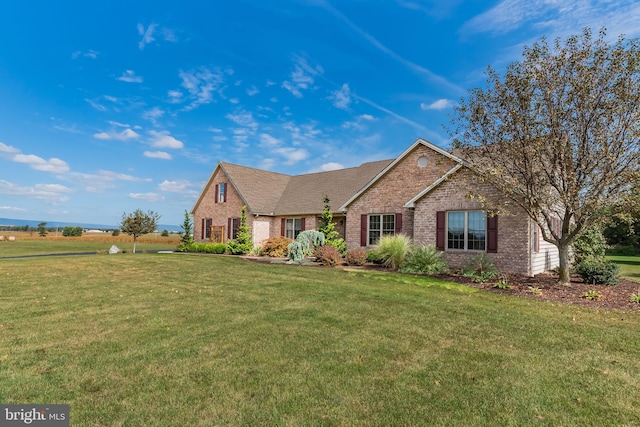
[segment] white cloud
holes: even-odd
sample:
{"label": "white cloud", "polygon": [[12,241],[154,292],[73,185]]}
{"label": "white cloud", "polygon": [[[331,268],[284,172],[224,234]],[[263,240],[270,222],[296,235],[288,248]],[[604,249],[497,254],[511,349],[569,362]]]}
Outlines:
{"label": "white cloud", "polygon": [[186,180],[182,180],[172,181],[165,180],[157,186],[161,191],[168,192],[183,193],[187,191],[190,186],[193,186],[190,182]]}
{"label": "white cloud", "polygon": [[332,92],[331,96],[328,98],[333,101],[333,105],[337,108],[347,110],[352,101],[348,84],[345,83],[338,89]]}
{"label": "white cloud", "polygon": [[129,193],[128,197],[134,199],[139,200],[143,200],[149,202],[156,202],[163,201],[165,197],[161,195],[156,193],[150,192],[146,193]]}
{"label": "white cloud", "polygon": [[169,131],[156,131],[152,130],[148,132],[152,137],[150,142],[153,147],[158,148],[180,149],[184,147],[184,143],[169,135]]}
{"label": "white cloud", "polygon": [[103,112],[107,111],[107,108],[98,102],[88,98],[85,98],[85,101],[90,104],[93,108],[99,111]]}
{"label": "white cloud", "polygon": [[229,101],[231,104],[239,104],[240,102],[241,101],[237,98],[230,98]]}
{"label": "white cloud", "polygon": [[344,169],[344,167],[342,164],[335,162],[327,162],[329,163],[322,164],[321,167],[321,171],[326,172],[326,171],[330,171]]}
{"label": "white cloud", "polygon": [[140,135],[131,129],[126,129],[120,132],[102,132],[94,134],[94,138],[106,140],[111,140],[113,139],[123,141],[134,139],[138,138]]}
{"label": "white cloud", "polygon": [[138,23],[137,26],[138,34],[142,36],[142,39],[139,41],[138,46],[140,50],[143,50],[146,45],[155,41],[154,33],[157,26],[158,25],[154,23],[150,24],[145,30],[144,24]]}
{"label": "white cloud", "polygon": [[37,199],[49,203],[60,203],[68,201],[69,197],[64,194],[72,193],[72,190],[62,185],[56,184],[36,184],[33,186],[21,186],[4,180],[0,180],[0,194],[10,195]]}
{"label": "white cloud", "polygon": [[261,146],[268,148],[279,147],[282,143],[282,141],[268,134],[265,133],[261,133],[263,134],[260,134],[260,140]]}
{"label": "white cloud", "polygon": [[129,128],[132,127],[128,124],[124,124],[116,121],[108,120],[107,123],[113,126],[120,127]]}
{"label": "white cloud", "polygon": [[439,99],[429,104],[421,103],[420,107],[424,110],[441,110],[453,107],[455,103],[451,100],[445,99]]}
{"label": "white cloud", "polygon": [[161,151],[144,151],[143,155],[146,157],[151,158],[167,160],[171,160],[173,158],[172,157],[169,153]]}
{"label": "white cloud", "polygon": [[80,57],[90,58],[91,59],[96,59],[99,53],[99,52],[90,49],[90,50],[84,52],[79,50],[78,51],[74,51],[71,55],[72,59],[76,59]]}
{"label": "white cloud", "polygon": [[245,110],[241,110],[237,113],[233,114],[227,114],[225,117],[238,125],[243,127],[248,128],[254,131],[258,128],[258,123],[254,119],[252,113]]}
{"label": "white cloud", "polygon": [[292,165],[299,161],[307,159],[309,156],[308,150],[301,148],[285,147],[281,147],[272,149],[271,154],[277,154],[285,158],[284,165]]}
{"label": "white cloud", "polygon": [[62,160],[55,158],[53,158],[46,160],[38,156],[32,154],[28,155],[22,154],[15,154],[12,159],[13,161],[26,164],[33,169],[46,172],[57,173],[65,173],[69,171],[69,167],[67,163]]}
{"label": "white cloud", "polygon": [[281,87],[289,91],[293,95],[298,98],[304,97],[301,91],[311,88],[314,82],[314,77],[322,75],[324,71],[322,67],[318,65],[314,67],[310,66],[305,58],[299,57],[294,57],[295,62],[294,67],[289,76],[289,80],[285,80],[282,84]]}
{"label": "white cloud", "polygon": [[169,98],[169,102],[175,104],[183,102],[183,92],[182,92],[178,90],[169,90],[167,94]]}
{"label": "white cloud", "polygon": [[142,117],[143,119],[148,120],[155,124],[157,120],[158,119],[163,116],[165,112],[161,108],[157,107],[154,107],[144,112],[143,111]]}
{"label": "white cloud", "polygon": [[180,70],[179,76],[182,80],[181,86],[188,91],[189,95],[190,104],[185,107],[186,112],[201,105],[210,103],[214,101],[213,93],[217,93],[222,98],[222,90],[224,89],[225,75],[229,75],[233,74],[233,70],[229,69],[224,70],[220,68],[215,68],[212,70],[206,67],[199,67],[198,69],[189,71]]}
{"label": "white cloud", "polygon": [[0,143],[0,152],[9,153],[18,153],[21,151],[14,147],[7,145],[1,142]]}
{"label": "white cloud", "polygon": [[25,209],[12,206],[0,206],[0,211],[17,212],[27,212],[27,210]]}
{"label": "white cloud", "polygon": [[125,82],[134,83],[141,83],[144,81],[143,80],[142,76],[137,76],[134,70],[126,70],[125,71],[122,76],[117,78],[117,80]]}
{"label": "white cloud", "polygon": [[260,91],[257,87],[253,86],[246,90],[246,92],[249,96],[253,96],[259,93]]}

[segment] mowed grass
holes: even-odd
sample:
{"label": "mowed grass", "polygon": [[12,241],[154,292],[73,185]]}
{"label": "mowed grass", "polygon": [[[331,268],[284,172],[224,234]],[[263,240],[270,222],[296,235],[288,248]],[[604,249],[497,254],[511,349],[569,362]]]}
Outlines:
{"label": "mowed grass", "polygon": [[125,254],[58,258],[0,259],[0,403],[70,403],[72,426],[354,425],[569,426],[640,425],[639,313],[552,304],[483,292],[433,279],[388,273],[255,263],[232,257],[173,254]]}
{"label": "mowed grass", "polygon": [[625,278],[635,281],[640,282],[640,257],[634,256],[607,256],[607,259],[614,262],[619,265],[620,269],[620,275]]}
{"label": "mowed grass", "polygon": [[[5,257],[46,254],[55,254],[77,252],[107,252],[112,245],[116,245],[120,249],[128,252],[133,250],[133,237],[125,234],[118,236],[101,233],[86,233],[80,237],[62,237],[60,232],[57,237],[54,233],[50,233],[45,237],[40,237],[37,232],[32,233],[22,232],[0,232],[0,235],[16,237],[16,241],[0,240],[0,258]],[[139,237],[136,247],[137,252],[149,250],[175,249],[180,241],[180,236],[174,233],[165,238],[156,233]]]}

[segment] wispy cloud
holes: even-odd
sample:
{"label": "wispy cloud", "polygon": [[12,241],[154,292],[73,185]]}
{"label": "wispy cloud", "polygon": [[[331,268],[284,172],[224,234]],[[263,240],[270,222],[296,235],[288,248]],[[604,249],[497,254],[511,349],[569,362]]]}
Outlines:
{"label": "wispy cloud", "polygon": [[53,204],[66,202],[70,199],[66,194],[71,193],[72,189],[59,184],[36,184],[33,186],[23,186],[3,180],[0,180],[0,194],[30,198],[32,198]]}
{"label": "wispy cloud", "polygon": [[384,54],[395,60],[414,72],[427,78],[433,82],[448,88],[448,89],[461,94],[465,93],[464,89],[452,83],[445,78],[436,74],[428,69],[405,58],[395,52],[380,42],[374,37],[365,31],[353,22],[347,17],[335,8],[326,0],[319,0],[313,3],[317,5],[329,12],[348,26],[353,31],[378,50]]}
{"label": "wispy cloud", "polygon": [[7,212],[27,212],[27,210],[22,208],[11,206],[0,206],[0,211]]}
{"label": "wispy cloud", "polygon": [[340,88],[336,90],[331,92],[331,96],[328,98],[333,101],[333,105],[337,108],[345,110],[348,110],[352,100],[349,85],[345,82]]}
{"label": "wispy cloud", "polygon": [[260,136],[260,145],[268,151],[272,155],[276,155],[284,159],[284,165],[292,165],[309,157],[309,153],[307,149],[304,148],[284,146],[284,143],[279,139],[267,133],[262,133]]}
{"label": "wispy cloud", "polygon": [[420,104],[421,109],[426,110],[442,110],[453,107],[455,105],[454,101],[447,99],[439,99],[429,104],[423,103]]}
{"label": "wispy cloud", "polygon": [[223,97],[223,90],[225,87],[225,77],[233,74],[233,70],[229,68],[228,69],[216,68],[210,69],[204,66],[193,70],[188,71],[180,70],[179,76],[182,80],[181,86],[189,93],[188,99],[190,103],[184,107],[185,111],[189,111],[201,105],[210,103],[214,101],[214,94],[217,93],[219,97]]}
{"label": "wispy cloud", "polygon": [[542,0],[534,2],[526,0],[502,0],[490,9],[466,22],[460,31],[468,34],[488,32],[495,34],[502,34],[511,32],[525,26],[529,26],[538,31],[543,30],[549,38],[561,37],[578,32],[585,27],[589,27],[596,31],[605,26],[612,35],[625,34],[630,37],[635,37],[640,34],[640,27],[636,24],[640,19],[640,4],[635,0],[619,0],[615,1],[601,0],[574,0],[570,1]]}
{"label": "wispy cloud", "polygon": [[164,180],[162,183],[158,184],[158,188],[162,191],[167,192],[183,193],[193,186],[193,184],[186,180],[178,180],[174,181]]}
{"label": "wispy cloud", "polygon": [[252,96],[253,96],[257,95],[260,91],[257,87],[253,86],[252,86],[246,90],[247,95]]}
{"label": "wispy cloud", "polygon": [[175,149],[180,149],[184,147],[183,142],[178,140],[172,136],[170,134],[168,131],[156,131],[152,130],[148,132],[151,136],[150,142],[152,146],[156,148]]}
{"label": "wispy cloud", "polygon": [[107,132],[102,132],[94,134],[94,138],[105,140],[111,140],[113,139],[123,141],[139,138],[140,135],[131,129],[128,128],[120,132],[113,132],[115,131]]}
{"label": "wispy cloud", "polygon": [[298,98],[303,98],[302,90],[306,90],[312,88],[314,82],[316,77],[321,75],[324,73],[324,69],[319,65],[311,66],[305,58],[298,56],[294,56],[294,69],[290,72],[288,80],[283,81],[281,87],[289,91],[293,95]]}
{"label": "wispy cloud", "polygon": [[137,76],[134,70],[125,70],[125,71],[122,76],[118,77],[117,80],[130,83],[142,83],[143,81],[143,77],[141,76]]}
{"label": "wispy cloud", "polygon": [[36,155],[30,154],[16,154],[11,158],[15,162],[22,163],[27,165],[31,168],[36,170],[53,173],[62,174],[68,172],[70,169],[66,162],[57,158],[51,158],[47,160]]}
{"label": "wispy cloud", "polygon": [[367,124],[376,120],[374,116],[368,114],[364,114],[357,116],[354,120],[345,122],[340,126],[344,129],[353,129],[361,131],[367,129]]}
{"label": "wispy cloud", "polygon": [[150,158],[167,160],[171,160],[172,156],[168,153],[163,151],[144,151],[143,155],[146,157]]}
{"label": "wispy cloud", "polygon": [[21,151],[16,148],[5,144],[1,142],[0,143],[0,152],[7,153],[18,153]]}
{"label": "wispy cloud", "polygon": [[157,24],[151,23],[146,29],[143,24],[139,23],[137,25],[138,34],[142,37],[138,44],[139,50],[143,50],[145,46],[151,43],[155,40],[154,34],[156,30]]}
{"label": "wispy cloud", "polygon": [[148,202],[159,202],[165,200],[164,196],[160,194],[152,192],[149,192],[145,193],[129,193],[127,197],[138,200],[142,200]]}
{"label": "wispy cloud", "polygon": [[81,57],[93,59],[96,59],[99,53],[98,51],[93,50],[83,51],[77,50],[72,53],[71,57],[72,59],[76,59]]}
{"label": "wispy cloud", "polygon": [[143,119],[151,121],[153,124],[157,124],[157,120],[162,117],[165,113],[166,112],[157,106],[145,111],[141,114]]}

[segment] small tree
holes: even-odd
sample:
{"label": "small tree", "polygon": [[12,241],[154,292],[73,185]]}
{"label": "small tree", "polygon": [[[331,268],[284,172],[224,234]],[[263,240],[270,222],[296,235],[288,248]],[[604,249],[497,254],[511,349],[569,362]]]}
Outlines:
{"label": "small tree", "polygon": [[37,229],[38,232],[40,237],[46,237],[47,233],[48,235],[47,227],[46,229],[47,222],[42,222],[38,224]]}
{"label": "small tree", "polygon": [[323,233],[325,237],[325,244],[335,247],[343,256],[346,251],[346,243],[343,239],[339,237],[339,233],[335,229],[335,224],[333,221],[333,215],[329,204],[330,200],[326,195],[323,200],[324,204],[323,212],[321,217],[319,231]]}
{"label": "small tree", "polygon": [[181,235],[181,242],[178,248],[186,248],[194,242],[192,234],[192,230],[193,224],[192,219],[189,213],[185,210],[184,216],[184,220],[181,226],[182,230]]}
{"label": "small tree", "polygon": [[229,241],[228,246],[230,252],[234,255],[244,255],[249,253],[253,248],[252,238],[250,229],[247,223],[246,212],[246,206],[242,206],[241,213],[240,223],[238,229],[237,238],[233,241]]}
{"label": "small tree", "polygon": [[154,232],[157,227],[157,223],[160,217],[160,215],[150,210],[145,213],[140,209],[137,210],[129,214],[123,213],[120,229],[125,233],[132,236],[134,240],[133,253],[136,253],[136,246],[137,238],[142,235]]}

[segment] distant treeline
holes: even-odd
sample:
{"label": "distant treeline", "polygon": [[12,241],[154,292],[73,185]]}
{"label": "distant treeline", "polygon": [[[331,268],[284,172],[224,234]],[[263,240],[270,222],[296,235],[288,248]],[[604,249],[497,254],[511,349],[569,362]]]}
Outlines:
{"label": "distant treeline", "polygon": [[[82,234],[83,228],[78,226],[53,227],[49,226],[43,228],[48,232],[62,232],[64,236],[65,229],[69,233],[77,233],[75,234],[67,234],[70,236],[78,236]],[[39,228],[27,225],[14,226],[4,225],[0,225],[0,231],[24,232],[35,233],[39,232]],[[114,228],[110,229],[99,229],[100,231],[111,232],[116,229]]]}

